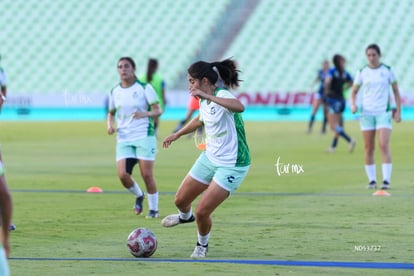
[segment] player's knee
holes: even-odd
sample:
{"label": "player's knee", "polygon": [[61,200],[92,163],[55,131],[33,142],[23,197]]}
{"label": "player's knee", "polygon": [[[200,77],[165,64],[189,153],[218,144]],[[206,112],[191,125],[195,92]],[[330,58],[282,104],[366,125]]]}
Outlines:
{"label": "player's knee", "polygon": [[179,196],[176,195],[174,201],[175,206],[179,209],[183,209],[185,206],[186,208],[185,203],[185,202],[183,198]]}
{"label": "player's knee", "polygon": [[196,213],[195,211],[195,215],[197,219],[197,220],[201,220],[202,221],[206,219],[208,219],[211,214],[204,209],[200,208],[197,208]]}
{"label": "player's knee", "polygon": [[141,173],[141,177],[142,177],[145,183],[147,183],[151,182],[154,178],[153,173],[150,171],[142,171]]}
{"label": "player's knee", "polygon": [[370,155],[374,154],[375,148],[375,146],[371,144],[367,143],[365,146],[365,150],[366,154]]}
{"label": "player's knee", "polygon": [[379,147],[382,153],[384,154],[388,154],[389,152],[389,147],[388,143],[384,143],[380,142],[379,145]]}
{"label": "player's knee", "polygon": [[124,171],[120,172],[118,172],[118,176],[121,181],[126,181],[131,178],[131,176],[128,172]]}

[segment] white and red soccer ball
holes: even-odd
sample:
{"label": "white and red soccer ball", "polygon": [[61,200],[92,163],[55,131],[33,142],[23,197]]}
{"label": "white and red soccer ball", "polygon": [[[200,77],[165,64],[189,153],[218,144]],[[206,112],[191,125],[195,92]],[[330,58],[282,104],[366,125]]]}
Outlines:
{"label": "white and red soccer ball", "polygon": [[130,233],[127,240],[127,246],[129,251],[133,256],[138,257],[150,257],[156,251],[157,247],[157,240],[155,234],[150,230],[146,228],[137,228]]}

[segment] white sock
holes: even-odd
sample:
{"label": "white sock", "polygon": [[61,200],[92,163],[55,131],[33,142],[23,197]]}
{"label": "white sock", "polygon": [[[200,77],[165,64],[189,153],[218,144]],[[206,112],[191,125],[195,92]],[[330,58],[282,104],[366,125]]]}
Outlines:
{"label": "white sock", "polygon": [[198,232],[198,243],[203,246],[207,246],[208,244],[209,239],[210,235],[210,233],[207,233],[209,234],[202,236],[204,235],[200,235]]}
{"label": "white sock", "polygon": [[128,190],[137,197],[139,197],[143,195],[143,192],[142,191],[136,182],[134,182],[133,187],[132,185],[129,189],[128,187]]}
{"label": "white sock", "polygon": [[158,203],[159,199],[158,192],[157,192],[153,194],[149,194],[147,193],[148,202],[149,210],[158,211]]}
{"label": "white sock", "polygon": [[369,180],[369,182],[374,181],[376,182],[376,167],[375,162],[374,164],[366,165],[365,166],[365,170]]}
{"label": "white sock", "polygon": [[389,184],[390,182],[392,171],[392,164],[390,163],[383,163],[382,166],[382,170],[383,180],[388,182]]}
{"label": "white sock", "polygon": [[179,217],[184,220],[188,220],[192,215],[192,208],[190,208],[189,212],[185,213],[180,211],[181,210],[177,210],[179,211]]}

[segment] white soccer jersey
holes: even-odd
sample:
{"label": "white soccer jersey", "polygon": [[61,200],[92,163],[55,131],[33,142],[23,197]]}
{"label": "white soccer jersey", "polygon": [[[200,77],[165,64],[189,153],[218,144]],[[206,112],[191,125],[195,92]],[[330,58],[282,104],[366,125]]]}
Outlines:
{"label": "white soccer jersey", "polygon": [[116,111],[117,135],[118,142],[131,141],[155,135],[153,118],[149,117],[146,117],[138,119],[133,119],[133,112],[145,112],[150,110],[152,104],[155,104],[159,102],[157,95],[151,85],[142,83],[137,80],[132,86],[124,88],[119,84],[110,92],[109,101],[109,111]]}
{"label": "white soccer jersey", "polygon": [[[200,100],[200,119],[204,124],[206,135],[206,155],[210,161],[219,165],[230,166],[246,166],[250,164],[250,156],[248,147],[246,140],[243,121],[240,113],[234,113],[220,105],[206,100]],[[235,96],[228,91],[221,88],[217,88],[214,94],[218,97],[227,98],[235,98]]]}
{"label": "white soccer jersey", "polygon": [[394,73],[392,69],[386,65],[382,64],[377,68],[371,68],[368,66],[366,66],[357,72],[355,79],[354,84],[360,87],[362,94],[362,113],[369,115],[377,115],[382,113],[390,109],[390,85],[396,82],[396,78]]}

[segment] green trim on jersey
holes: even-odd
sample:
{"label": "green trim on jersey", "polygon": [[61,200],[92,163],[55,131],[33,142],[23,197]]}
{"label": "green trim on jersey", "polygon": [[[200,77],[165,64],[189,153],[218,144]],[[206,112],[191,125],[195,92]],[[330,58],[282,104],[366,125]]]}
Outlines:
{"label": "green trim on jersey", "polygon": [[[147,136],[155,136],[155,125],[154,118],[152,117],[148,117],[149,121],[147,132]],[[146,111],[151,111],[151,104],[150,103],[148,110]]]}
{"label": "green trim on jersey", "polygon": [[144,90],[146,87],[146,83],[141,81],[137,78],[136,81],[136,83],[140,84]]}
{"label": "green trim on jersey", "polygon": [[[387,65],[383,63],[380,63],[385,66],[383,67],[385,67],[389,70],[391,71],[391,66]],[[395,82],[391,82],[391,85],[397,83],[397,80],[393,81]]]}
{"label": "green trim on jersey", "polygon": [[388,69],[389,70],[391,70],[391,66],[387,65],[383,63],[380,63],[380,67],[382,65]]}
{"label": "green trim on jersey", "polygon": [[237,133],[238,141],[238,149],[237,158],[235,166],[237,167],[241,167],[250,165],[251,161],[249,149],[246,139],[246,136],[244,128],[244,123],[242,118],[241,113],[234,113],[234,119]]}
{"label": "green trim on jersey", "polygon": [[360,72],[367,67],[369,67],[368,64],[366,64],[358,70]]}
{"label": "green trim on jersey", "polygon": [[[391,101],[389,96],[388,99],[386,110],[387,112],[391,110]],[[380,66],[382,65],[390,71],[391,71],[391,66],[387,65],[383,63],[381,63]],[[397,81],[396,79],[395,81],[391,83],[391,85],[398,82]]]}

